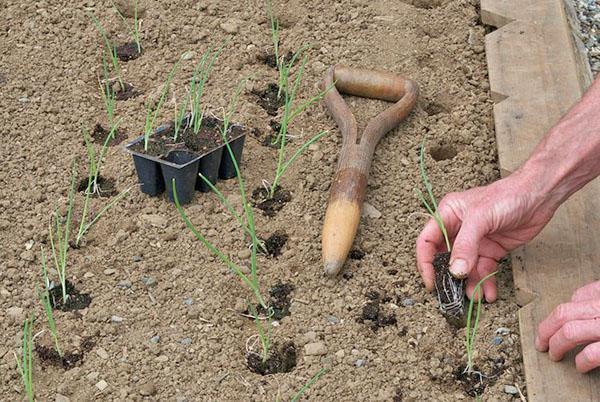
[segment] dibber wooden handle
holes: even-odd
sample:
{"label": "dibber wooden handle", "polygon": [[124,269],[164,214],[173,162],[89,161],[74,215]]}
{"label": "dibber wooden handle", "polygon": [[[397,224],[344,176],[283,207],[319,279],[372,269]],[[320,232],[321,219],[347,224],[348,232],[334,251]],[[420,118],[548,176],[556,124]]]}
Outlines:
{"label": "dibber wooden handle", "polygon": [[[393,74],[352,68],[337,64],[329,69],[322,86],[330,89],[325,96],[325,102],[340,128],[343,138],[343,143],[336,173],[332,185],[322,233],[322,249],[325,274],[334,275],[339,273],[351,248],[359,226],[361,211],[366,190],[371,161],[376,145],[383,135],[398,125],[410,112],[415,105],[418,93],[418,86],[412,81]],[[339,92],[347,94],[396,102],[369,122],[362,136],[358,137],[356,121]]]}

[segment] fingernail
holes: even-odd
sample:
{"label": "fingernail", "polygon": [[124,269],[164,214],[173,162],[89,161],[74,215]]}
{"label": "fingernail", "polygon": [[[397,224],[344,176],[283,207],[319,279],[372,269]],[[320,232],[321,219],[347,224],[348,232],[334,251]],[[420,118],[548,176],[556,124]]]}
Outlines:
{"label": "fingernail", "polygon": [[453,276],[457,278],[461,279],[465,278],[468,274],[468,266],[466,261],[462,259],[457,259],[452,262],[452,263],[450,267],[450,270]]}

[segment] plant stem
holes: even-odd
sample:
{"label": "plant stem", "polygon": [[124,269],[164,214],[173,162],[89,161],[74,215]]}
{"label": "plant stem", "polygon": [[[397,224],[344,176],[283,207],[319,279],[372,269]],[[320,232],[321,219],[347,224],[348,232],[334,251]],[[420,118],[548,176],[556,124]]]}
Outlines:
{"label": "plant stem", "polygon": [[327,369],[326,368],[322,368],[292,397],[291,402],[298,402],[304,393],[313,385],[325,374],[327,373]]}

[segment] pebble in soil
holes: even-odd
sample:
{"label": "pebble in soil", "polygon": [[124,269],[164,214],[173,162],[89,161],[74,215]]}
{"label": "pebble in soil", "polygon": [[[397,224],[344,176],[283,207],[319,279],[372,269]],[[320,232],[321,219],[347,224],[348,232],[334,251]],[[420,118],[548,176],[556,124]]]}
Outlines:
{"label": "pebble in soil", "polygon": [[276,257],[281,255],[281,251],[283,247],[286,243],[289,237],[285,232],[281,231],[277,231],[266,239],[261,239],[264,243],[266,250],[266,254],[272,257]]}
{"label": "pebble in soil", "polygon": [[[97,123],[92,131],[91,136],[93,142],[99,144],[104,144],[105,141],[109,133],[110,132],[99,123]],[[123,130],[117,129],[112,140],[107,144],[110,146],[118,145],[126,139],[127,139],[127,135]]]}
{"label": "pebble in soil", "polygon": [[280,373],[286,373],[292,371],[296,365],[297,356],[295,344],[292,342],[287,342],[280,345],[274,344],[271,349],[269,355],[264,362],[262,358],[259,354],[253,352],[247,353],[247,365],[250,370],[251,371],[258,374],[265,375]]}
{"label": "pebble in soil", "polygon": [[279,186],[277,186],[275,191],[273,197],[269,198],[269,191],[263,187],[259,187],[254,190],[252,194],[252,198],[254,206],[261,210],[265,216],[272,217],[283,208],[283,206],[291,200],[291,193],[288,191],[283,189]]}
{"label": "pebble in soil", "polygon": [[[96,182],[98,191],[91,194],[92,197],[99,197],[106,198],[111,197],[117,194],[116,183],[114,179],[110,178],[106,178],[102,176],[98,176]],[[79,182],[76,189],[80,192],[84,192],[87,190],[89,179],[88,177],[83,177]]]}
{"label": "pebble in soil", "polygon": [[129,61],[138,58],[143,52],[143,47],[140,45],[139,49],[136,42],[130,42],[117,46],[116,50],[117,56],[121,61]]}
{"label": "pebble in soil", "polygon": [[382,305],[390,300],[386,298],[382,298],[378,292],[374,291],[370,291],[365,295],[369,300],[365,305],[362,310],[361,316],[358,319],[358,321],[367,325],[374,331],[376,331],[380,328],[396,324],[397,320],[394,314],[386,314],[385,309]]}
{"label": "pebble in soil", "polygon": [[52,286],[49,290],[51,306],[55,309],[62,311],[77,311],[88,307],[92,301],[92,297],[86,293],[80,293],[70,281],[66,280],[66,286],[67,300],[65,303],[63,300],[62,287],[59,285]]}
{"label": "pebble in soil", "polygon": [[449,268],[450,252],[444,252],[435,254],[433,263],[435,275],[435,286],[438,300],[441,312],[449,323],[456,328],[464,327],[466,323],[465,312],[465,294],[464,290],[465,280],[456,279],[450,272]]}
{"label": "pebble in soil", "polygon": [[251,90],[252,94],[256,96],[257,100],[257,104],[263,108],[267,113],[272,116],[276,116],[280,107],[284,106],[284,100],[283,96],[279,96],[279,87],[276,83],[271,83],[263,90]]}

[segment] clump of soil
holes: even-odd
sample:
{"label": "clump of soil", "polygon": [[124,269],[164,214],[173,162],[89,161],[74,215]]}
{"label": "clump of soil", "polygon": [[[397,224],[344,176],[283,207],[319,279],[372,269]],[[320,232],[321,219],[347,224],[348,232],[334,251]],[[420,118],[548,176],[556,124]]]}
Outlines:
{"label": "clump of soil", "polygon": [[266,361],[263,361],[261,356],[257,353],[251,352],[247,354],[247,366],[252,372],[263,375],[292,372],[296,365],[297,356],[295,344],[292,342],[287,342],[279,346],[276,344],[272,345],[272,348]]}
{"label": "clump of soil", "polygon": [[139,57],[143,52],[143,47],[138,48],[137,42],[129,42],[124,44],[117,46],[116,50],[117,56],[121,61],[127,61],[135,59]]}
{"label": "clump of soil", "polygon": [[291,193],[288,191],[283,189],[278,185],[272,198],[269,198],[269,191],[263,187],[259,187],[254,190],[252,194],[253,205],[263,211],[264,216],[273,217],[276,213],[282,209],[285,204],[291,201]]}
{"label": "clump of soil", "polygon": [[[280,320],[285,317],[291,315],[289,310],[291,302],[290,296],[295,287],[292,284],[279,282],[271,288],[269,292],[270,296],[268,303],[269,311],[267,311],[261,306],[257,304],[256,309],[258,313],[266,316],[270,314],[272,319],[276,320]],[[245,314],[251,314],[247,310]]]}
{"label": "clump of soil", "polygon": [[84,339],[81,345],[81,350],[76,352],[65,352],[61,357],[54,347],[38,344],[35,345],[35,350],[43,365],[51,365],[63,368],[63,369],[67,370],[81,363],[86,353],[90,351],[95,345],[95,341],[90,337]]}
{"label": "clump of soil", "polygon": [[269,83],[266,89],[262,90],[252,90],[251,93],[257,97],[257,104],[263,108],[267,113],[272,116],[276,116],[280,107],[284,106],[284,100],[283,96],[278,96],[279,92],[279,86],[274,83]]}
{"label": "clump of soil", "polygon": [[386,298],[382,298],[378,292],[374,291],[370,291],[365,295],[369,300],[363,308],[362,313],[358,321],[368,325],[373,331],[377,331],[379,328],[396,324],[397,320],[394,314],[386,314],[384,309],[381,304],[390,301]]}
{"label": "clump of soil", "polygon": [[440,310],[449,323],[456,327],[463,327],[465,324],[465,292],[464,288],[465,284],[465,280],[456,279],[449,270],[450,252],[438,253],[434,256],[433,264],[435,273],[435,284]]}
{"label": "clump of soil", "polygon": [[499,358],[496,362],[492,362],[492,367],[489,374],[486,374],[476,366],[474,366],[472,371],[468,374],[465,370],[465,366],[460,366],[455,370],[454,375],[455,379],[461,384],[464,389],[466,394],[472,397],[482,396],[487,387],[495,384],[504,367],[503,366],[504,362],[502,358]]}
{"label": "clump of soil", "polygon": [[[260,55],[259,55],[258,59],[262,62],[269,67],[273,68],[277,68],[277,61],[276,57],[274,53],[264,53]],[[284,63],[288,63],[292,60],[293,56],[293,52],[289,51],[288,51],[283,60]]]}
{"label": "clump of soil", "polygon": [[[109,131],[103,127],[100,123],[96,123],[95,127],[91,134],[92,142],[99,144],[104,144],[105,140],[109,133]],[[118,145],[126,139],[127,139],[127,135],[123,130],[117,129],[112,140],[107,144],[110,146]]]}
{"label": "clump of soil", "polygon": [[358,249],[352,249],[349,254],[350,259],[357,260],[361,260],[364,258],[365,254],[362,250]]}
{"label": "clump of soil", "polygon": [[269,256],[274,257],[281,255],[281,250],[286,243],[289,237],[287,234],[281,231],[276,231],[264,241],[266,252]]}
{"label": "clump of soil", "polygon": [[116,85],[115,96],[116,100],[120,101],[125,100],[136,97],[142,94],[142,93],[138,91],[134,88],[132,84],[128,83],[123,83],[123,86],[122,86],[118,84]]}
{"label": "clump of soil", "polygon": [[[110,178],[105,178],[102,176],[98,176],[97,180],[98,192],[93,193],[91,197],[102,197],[104,198],[111,197],[117,194],[116,183],[114,179]],[[79,182],[77,188],[78,192],[85,192],[88,186],[89,178],[84,176]]]}
{"label": "clump of soil", "polygon": [[66,287],[67,299],[66,303],[63,301],[62,288],[60,284],[54,284],[49,290],[50,300],[51,306],[55,309],[62,311],[77,311],[88,307],[92,301],[92,297],[86,293],[80,293],[70,281],[66,279]]}

